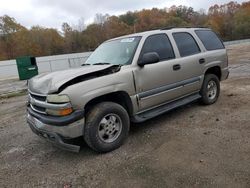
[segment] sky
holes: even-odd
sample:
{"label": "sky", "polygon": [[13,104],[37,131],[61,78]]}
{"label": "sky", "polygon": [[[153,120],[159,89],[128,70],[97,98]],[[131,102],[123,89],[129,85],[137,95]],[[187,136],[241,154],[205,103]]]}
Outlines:
{"label": "sky", "polygon": [[[59,29],[60,30],[63,22],[66,22],[70,25],[77,25],[79,22],[79,20],[83,21],[88,24],[94,21],[95,14],[97,13],[113,15],[118,15],[131,11],[153,8],[154,7],[159,8],[170,7],[173,5],[181,5],[190,6],[194,8],[194,10],[204,9],[207,10],[211,5],[218,4],[222,4],[230,2],[232,0],[0,0],[0,17],[6,14],[16,19],[18,23],[28,28],[38,25],[40,26]],[[238,4],[248,0],[237,0]]]}

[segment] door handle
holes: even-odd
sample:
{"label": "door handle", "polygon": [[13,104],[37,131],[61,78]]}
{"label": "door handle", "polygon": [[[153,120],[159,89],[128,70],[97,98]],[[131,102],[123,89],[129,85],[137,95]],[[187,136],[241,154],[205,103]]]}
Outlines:
{"label": "door handle", "polygon": [[201,64],[205,63],[205,59],[204,58],[200,58],[202,59],[199,59],[199,63]]}
{"label": "door handle", "polygon": [[179,64],[175,64],[177,65],[173,65],[173,70],[175,71],[181,69],[181,65]]}

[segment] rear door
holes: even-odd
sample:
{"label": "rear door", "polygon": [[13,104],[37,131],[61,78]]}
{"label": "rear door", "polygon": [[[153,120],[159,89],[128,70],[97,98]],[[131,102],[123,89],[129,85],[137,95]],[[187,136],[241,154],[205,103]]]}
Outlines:
{"label": "rear door", "polygon": [[177,47],[178,50],[177,55],[176,62],[180,67],[179,73],[180,79],[183,84],[183,88],[182,92],[183,96],[191,94],[199,91],[201,87],[202,83],[202,76],[204,67],[203,63],[205,63],[204,53],[202,53],[202,52],[192,33],[188,32],[173,32],[172,35],[174,42]]}

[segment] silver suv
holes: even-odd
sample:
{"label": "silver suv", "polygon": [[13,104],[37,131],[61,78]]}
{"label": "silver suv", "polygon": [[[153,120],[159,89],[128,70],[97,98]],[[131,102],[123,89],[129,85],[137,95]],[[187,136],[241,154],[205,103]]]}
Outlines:
{"label": "silver suv", "polygon": [[149,119],[196,100],[200,100],[205,105],[213,104],[218,98],[220,90],[220,81],[224,80],[229,76],[227,54],[224,45],[214,32],[206,28],[172,28],[145,32],[124,36],[106,41],[95,50],[82,67],[68,70],[39,75],[30,80],[28,85],[29,97],[27,108],[27,121],[33,132],[67,150],[79,152],[80,146],[69,144],[70,139],[83,136],[87,144],[93,149],[99,152],[107,152],[115,149],[122,145],[128,135],[130,122],[143,122]]}

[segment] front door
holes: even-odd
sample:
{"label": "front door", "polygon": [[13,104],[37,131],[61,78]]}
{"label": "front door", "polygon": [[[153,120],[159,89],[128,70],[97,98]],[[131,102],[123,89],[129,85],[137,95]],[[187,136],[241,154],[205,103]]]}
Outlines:
{"label": "front door", "polygon": [[139,67],[134,71],[135,79],[136,84],[139,103],[139,110],[142,111],[149,108],[159,105],[163,103],[171,100],[181,95],[181,87],[177,83],[181,81],[182,78],[179,72],[180,68],[176,63],[175,55],[171,44],[168,37],[165,33],[157,34],[149,36],[145,41],[140,55],[139,60],[142,58],[143,54],[150,52],[155,52],[159,54],[160,60],[158,63],[146,65],[143,67]]}

